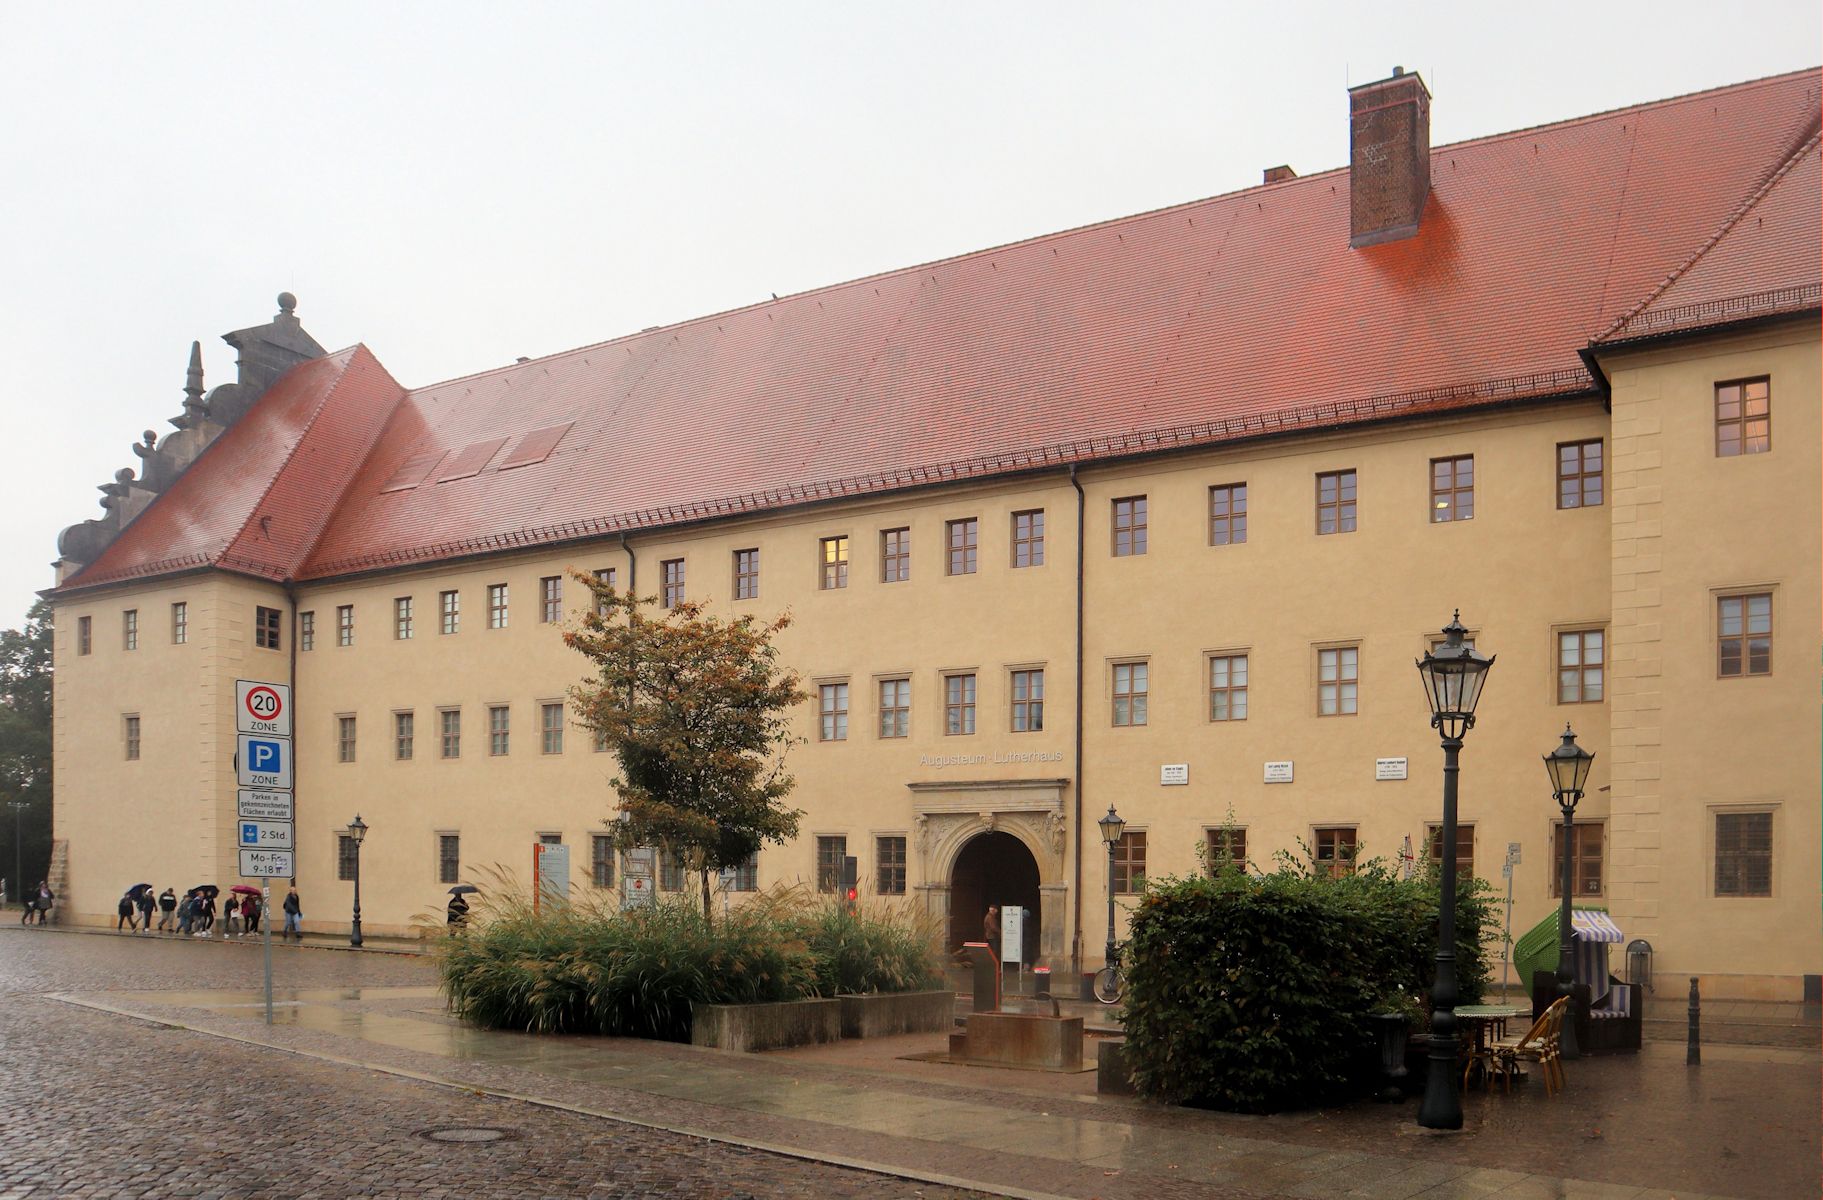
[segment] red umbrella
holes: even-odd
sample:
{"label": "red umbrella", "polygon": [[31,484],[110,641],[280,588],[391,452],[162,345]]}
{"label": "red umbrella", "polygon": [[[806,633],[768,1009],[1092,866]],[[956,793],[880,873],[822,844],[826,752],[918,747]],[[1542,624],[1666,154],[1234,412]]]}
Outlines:
{"label": "red umbrella", "polygon": [[259,895],[262,893],[260,888],[242,884],[244,885],[233,885],[228,889],[232,893]]}

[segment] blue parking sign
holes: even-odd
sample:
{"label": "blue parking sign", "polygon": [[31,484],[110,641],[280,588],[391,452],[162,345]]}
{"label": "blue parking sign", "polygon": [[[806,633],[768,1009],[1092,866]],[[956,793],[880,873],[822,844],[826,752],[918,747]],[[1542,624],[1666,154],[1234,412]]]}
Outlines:
{"label": "blue parking sign", "polygon": [[289,790],[292,785],[291,744],[289,739],[269,736],[241,734],[237,742],[238,784],[244,788]]}

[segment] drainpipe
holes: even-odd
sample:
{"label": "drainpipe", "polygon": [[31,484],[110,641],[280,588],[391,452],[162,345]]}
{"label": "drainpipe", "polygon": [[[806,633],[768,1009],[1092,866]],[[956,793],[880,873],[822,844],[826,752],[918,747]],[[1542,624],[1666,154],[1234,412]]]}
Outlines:
{"label": "drainpipe", "polygon": [[1081,977],[1083,863],[1082,859],[1084,736],[1084,675],[1085,535],[1086,496],[1078,480],[1076,464],[1071,464],[1068,480],[1077,494],[1076,573],[1074,760],[1074,810],[1073,833],[1074,883],[1072,891],[1072,975],[1075,980]]}
{"label": "drainpipe", "polygon": [[[298,766],[296,749],[301,733],[301,723],[297,719],[298,688],[297,683],[299,618],[297,597],[294,582],[288,578],[281,585],[287,599],[290,617],[288,681],[292,698],[292,779],[293,827],[295,831],[297,814],[295,810],[298,780]],[[261,919],[269,920],[270,889],[268,888],[262,904]],[[297,881],[294,873],[290,880],[290,885],[295,886]],[[294,847],[293,854],[295,872],[297,851]]]}
{"label": "drainpipe", "polygon": [[620,535],[620,544],[623,551],[627,556],[629,568],[627,594],[637,597],[637,559],[631,547],[627,534],[623,531]]}

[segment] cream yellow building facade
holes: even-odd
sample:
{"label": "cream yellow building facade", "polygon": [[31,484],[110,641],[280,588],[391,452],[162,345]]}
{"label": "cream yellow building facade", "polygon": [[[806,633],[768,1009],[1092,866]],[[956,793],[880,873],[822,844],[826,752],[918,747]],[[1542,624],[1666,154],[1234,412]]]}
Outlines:
{"label": "cream yellow building facade", "polygon": [[[307,930],[345,930],[353,897],[342,835],[357,812],[369,828],[360,860],[366,931],[410,934],[416,913],[437,919],[451,879],[478,880],[496,864],[528,878],[534,843],[553,837],[572,847],[574,888],[597,887],[593,858],[614,817],[613,761],[563,707],[588,666],[560,637],[588,593],[569,573],[613,571],[616,585],[656,597],[670,584],[721,614],[793,615],[782,656],[812,692],[787,759],[804,816],[797,840],[764,850],[744,887],[823,882],[831,855],[856,857],[863,892],[901,894],[972,934],[985,901],[1034,909],[1032,959],[1063,971],[1101,962],[1110,864],[1094,823],[1112,805],[1130,830],[1119,868],[1123,912],[1142,878],[1201,871],[1210,830],[1232,826],[1256,868],[1287,850],[1334,860],[1423,854],[1440,815],[1441,755],[1412,665],[1457,609],[1480,651],[1498,656],[1463,756],[1461,850],[1503,899],[1502,863],[1512,843],[1514,936],[1555,907],[1557,813],[1540,761],[1568,722],[1597,759],[1578,819],[1577,901],[1605,904],[1628,936],[1650,940],[1660,976],[1702,975],[1709,995],[1799,997],[1823,972],[1817,731],[1823,525],[1819,342],[1815,303],[1749,320],[1580,344],[1598,388],[1044,464],[617,533],[273,581],[215,563],[88,585],[68,554],[56,600],[56,830],[69,919],[104,921],[127,884],[235,883],[234,680],[289,682],[294,690],[298,867]],[[1770,390],[1771,442],[1762,452],[1718,453],[1720,388],[1760,380]]]}

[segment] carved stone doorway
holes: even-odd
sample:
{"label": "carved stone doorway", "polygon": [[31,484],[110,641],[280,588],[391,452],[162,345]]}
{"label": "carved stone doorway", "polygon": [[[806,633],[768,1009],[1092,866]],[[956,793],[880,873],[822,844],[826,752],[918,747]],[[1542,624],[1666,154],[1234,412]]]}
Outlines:
{"label": "carved stone doorway", "polygon": [[950,949],[956,949],[964,942],[982,940],[985,911],[991,904],[1004,910],[1023,906],[1031,913],[1024,931],[1023,960],[1034,964],[1038,958],[1038,932],[1043,926],[1038,863],[1020,840],[1003,831],[979,834],[964,845],[957,857],[951,877]]}
{"label": "carved stone doorway", "polygon": [[916,891],[923,899],[926,910],[953,934],[967,933],[965,940],[978,940],[988,892],[952,896],[952,882],[982,878],[982,872],[962,869],[964,853],[987,854],[987,849],[970,850],[971,845],[991,834],[1008,838],[1025,851],[1025,862],[1035,865],[1037,901],[1026,891],[1020,899],[1007,901],[1033,909],[1034,926],[1028,963],[1054,966],[1065,960],[1068,933],[1069,897],[1065,871],[1067,830],[1063,798],[1069,779],[1041,779],[918,781],[907,784],[913,798],[914,842],[918,865]]}

